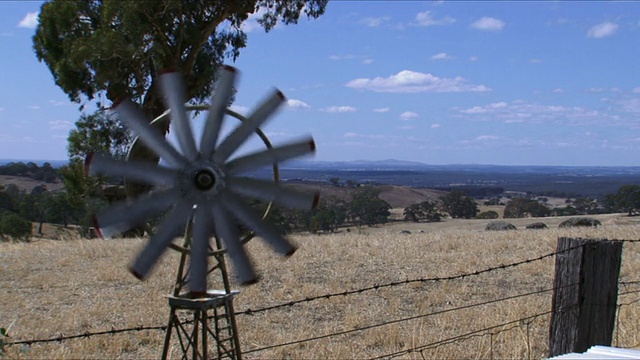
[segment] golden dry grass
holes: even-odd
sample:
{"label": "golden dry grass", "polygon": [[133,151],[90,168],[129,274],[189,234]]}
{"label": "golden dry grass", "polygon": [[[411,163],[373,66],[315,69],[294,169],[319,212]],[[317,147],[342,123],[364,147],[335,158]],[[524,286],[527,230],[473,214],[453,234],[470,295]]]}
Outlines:
{"label": "golden dry grass", "polygon": [[[249,315],[239,314],[237,318],[241,344],[246,359],[370,358],[441,341],[550,310],[551,292],[452,311],[447,310],[545,289],[552,287],[554,257],[544,260],[457,280],[434,282],[417,282],[346,296],[338,296]],[[401,224],[321,236],[297,235],[292,237],[301,247],[290,259],[281,259],[256,238],[247,245],[263,278],[258,284],[242,288],[234,303],[236,310],[256,309],[301,299],[408,279],[443,277],[461,274],[552,253],[560,236],[624,239],[640,239],[640,225],[612,216],[603,220],[604,226],[596,229],[559,229],[488,232],[480,230],[486,222],[448,220],[442,224]],[[0,243],[0,327],[10,326],[11,340],[39,339],[122,328],[165,325],[169,310],[165,296],[172,289],[178,255],[169,251],[147,282],[139,282],[125,269],[145,240],[107,240],[39,241],[32,243]],[[424,351],[406,354],[402,358],[544,358],[547,353],[549,316],[545,315],[528,322],[518,322]],[[151,330],[33,345],[27,349],[12,345],[6,354],[10,358],[159,358],[164,338],[161,331]],[[640,303],[622,306],[615,338],[619,347],[631,347],[640,343],[640,330],[637,326]],[[638,281],[640,244],[624,244],[621,281]],[[350,330],[437,312],[441,313],[317,340],[260,351],[253,350],[278,344]],[[632,302],[640,297],[634,293],[620,296],[619,303]],[[414,225],[411,235],[400,235],[399,230]],[[638,287],[628,285],[619,292],[634,292]]]}

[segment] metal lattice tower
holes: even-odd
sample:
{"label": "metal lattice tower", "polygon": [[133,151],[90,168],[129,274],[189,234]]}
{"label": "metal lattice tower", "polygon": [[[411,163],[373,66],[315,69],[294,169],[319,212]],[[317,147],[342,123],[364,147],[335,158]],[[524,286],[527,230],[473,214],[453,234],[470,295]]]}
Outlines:
{"label": "metal lattice tower", "polygon": [[[193,298],[187,288],[189,274],[186,268],[190,243],[192,239],[192,226],[190,222],[186,228],[174,290],[172,295],[168,296],[170,311],[163,348],[162,359],[171,358],[172,346],[178,347],[181,354],[181,359],[205,359],[209,358],[226,359],[241,359],[241,353],[233,305],[233,297],[240,292],[231,289],[220,241],[216,238],[216,248],[210,248],[209,278],[218,279],[214,284],[215,290],[208,290],[206,297]],[[212,274],[219,275],[214,278]],[[210,349],[215,344],[213,351]]]}

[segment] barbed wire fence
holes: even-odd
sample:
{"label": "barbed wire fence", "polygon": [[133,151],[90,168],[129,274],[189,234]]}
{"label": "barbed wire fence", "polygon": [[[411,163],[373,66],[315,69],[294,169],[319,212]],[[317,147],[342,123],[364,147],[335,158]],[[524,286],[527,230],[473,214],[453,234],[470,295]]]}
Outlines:
{"label": "barbed wire fence", "polygon": [[[249,309],[235,312],[235,315],[252,315],[325,299],[348,296],[386,288],[419,283],[433,283],[460,280],[541,261],[578,248],[585,245],[580,245],[557,252],[553,252],[520,261],[498,265],[474,271],[455,275],[440,277],[427,277],[397,281],[337,292],[324,294],[267,306],[256,309]],[[530,326],[534,321],[551,314],[553,310],[549,310],[461,334],[429,343],[371,358],[372,359],[393,358],[418,352],[423,357],[426,350],[434,349],[454,343],[461,342],[474,338],[490,336],[491,340],[491,358],[493,358],[493,340],[494,336],[525,326],[527,337],[527,357],[530,358],[531,348],[529,333]],[[387,320],[377,323],[288,342],[245,350],[242,354],[248,354],[336,337],[414,320],[503,302],[511,300],[555,291],[560,288],[547,288],[539,290],[512,295],[500,298],[436,311],[397,319]],[[52,343],[78,339],[86,339],[99,336],[145,331],[166,331],[167,325],[148,326],[140,325],[135,327],[121,328],[112,328],[108,330],[70,335],[59,334],[43,339],[35,339],[8,341],[4,342],[4,347]],[[640,294],[640,290],[629,290],[630,287],[640,285],[640,280],[628,280],[617,282],[625,290],[618,293],[618,297]],[[623,308],[640,302],[639,298],[615,305],[618,313]],[[619,345],[619,321],[616,315],[616,328],[615,345]],[[640,243],[640,240],[607,240],[628,243]],[[182,324],[188,324],[194,321],[188,320]],[[562,286],[565,287],[576,286],[576,284]],[[637,348],[638,344],[629,348]]]}

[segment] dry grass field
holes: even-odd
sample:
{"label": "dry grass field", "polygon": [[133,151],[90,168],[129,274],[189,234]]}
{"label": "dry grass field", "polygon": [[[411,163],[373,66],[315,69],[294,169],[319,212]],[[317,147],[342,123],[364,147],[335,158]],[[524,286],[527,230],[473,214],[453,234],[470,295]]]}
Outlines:
{"label": "dry grass field", "polygon": [[[541,359],[547,354],[549,314],[518,322],[518,320],[550,311],[552,293],[544,290],[552,287],[555,257],[551,256],[541,260],[454,280],[414,282],[348,295],[316,300],[249,315],[238,314],[237,319],[242,349],[246,359],[321,359],[372,358],[431,344],[423,352],[413,351],[399,357],[410,359],[476,358]],[[556,224],[564,219],[524,219],[513,221],[521,231],[483,232],[485,220],[450,220],[435,224],[414,224],[398,223],[376,228],[363,228],[327,235],[296,235],[291,238],[300,245],[299,251],[289,259],[279,258],[258,239],[251,240],[248,247],[262,276],[262,282],[246,287],[233,286],[241,290],[234,303],[236,311],[253,310],[297,300],[403,280],[454,276],[553,253],[559,236],[619,239],[640,239],[640,222],[620,215],[599,216],[604,225],[598,228],[558,229]],[[125,270],[145,240],[52,240],[40,239],[30,243],[0,243],[0,327],[10,327],[11,341],[48,338],[139,326],[157,326],[166,324],[169,310],[165,296],[170,293],[178,259],[176,252],[168,252],[147,282],[139,282]],[[162,349],[163,331],[145,330],[7,348],[6,358],[159,358]],[[614,346],[631,347],[640,345],[640,302],[620,307]],[[621,281],[640,281],[640,243],[625,243]],[[640,298],[632,284],[620,287],[619,303],[630,303]],[[341,332],[346,333],[257,352],[261,348]],[[551,227],[544,230],[523,230],[525,224],[542,220]],[[399,234],[402,229],[409,229],[412,234]],[[468,333],[476,336],[456,338]]]}

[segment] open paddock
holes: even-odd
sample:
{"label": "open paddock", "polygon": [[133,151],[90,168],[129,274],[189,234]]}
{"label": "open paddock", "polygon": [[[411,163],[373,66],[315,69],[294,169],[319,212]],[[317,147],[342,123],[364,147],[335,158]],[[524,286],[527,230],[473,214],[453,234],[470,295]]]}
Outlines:
{"label": "open paddock", "polygon": [[[397,353],[402,358],[542,358],[546,357],[551,304],[555,256],[551,255],[520,265],[473,274],[478,271],[554,253],[558,236],[618,239],[640,239],[640,227],[634,220],[612,215],[600,228],[559,229],[550,223],[550,229],[491,232],[482,231],[486,220],[449,220],[439,224],[416,223],[410,234],[399,234],[411,224],[401,223],[375,228],[364,228],[327,235],[295,235],[290,237],[300,245],[298,252],[288,259],[279,258],[257,238],[247,245],[262,279],[258,284],[246,287],[233,286],[241,290],[234,302],[242,350],[246,359],[283,358],[371,358]],[[111,335],[90,335],[96,332],[145,326],[158,327],[167,324],[169,309],[165,296],[171,292],[179,256],[173,251],[167,252],[148,280],[141,283],[125,270],[145,241],[141,239],[108,240],[38,241],[30,243],[0,243],[0,327],[11,327],[9,341],[37,340],[88,333],[88,337],[55,342],[35,342],[30,346],[14,345],[6,348],[7,358],[159,358],[163,342],[163,332],[159,330],[126,331]],[[619,302],[627,305],[620,307],[613,345],[632,348],[640,343],[637,320],[640,316],[639,286],[631,282],[640,280],[640,243],[624,243]],[[246,314],[247,309],[255,310],[299,300],[295,305]],[[514,220],[520,229],[530,222],[554,218]],[[368,290],[358,290],[395,282],[400,284]],[[265,348],[299,340],[298,344]],[[334,295],[348,290],[356,290],[350,295]]]}

